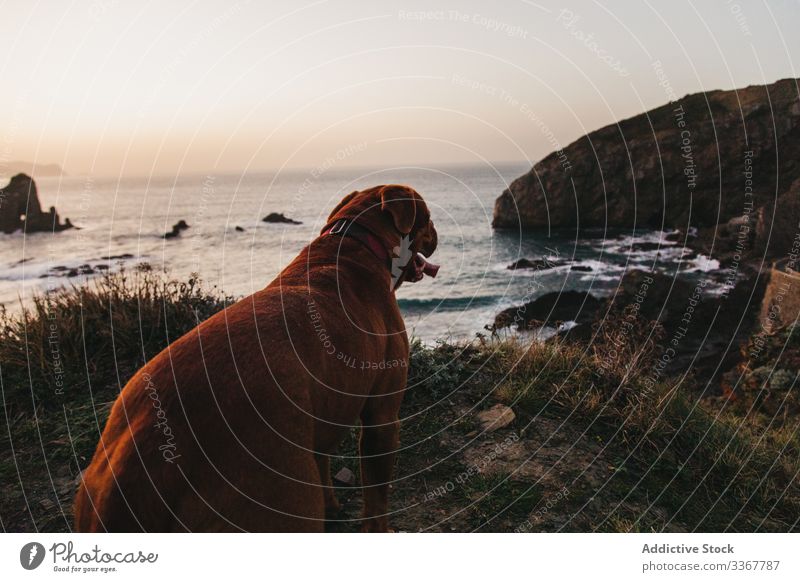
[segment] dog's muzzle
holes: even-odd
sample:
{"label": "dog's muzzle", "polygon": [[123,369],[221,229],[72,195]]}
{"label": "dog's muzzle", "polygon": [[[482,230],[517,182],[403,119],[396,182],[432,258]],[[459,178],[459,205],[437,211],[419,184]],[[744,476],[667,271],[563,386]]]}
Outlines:
{"label": "dog's muzzle", "polygon": [[418,251],[408,266],[405,279],[410,282],[417,282],[423,279],[425,275],[435,278],[441,266],[430,262],[420,253]]}

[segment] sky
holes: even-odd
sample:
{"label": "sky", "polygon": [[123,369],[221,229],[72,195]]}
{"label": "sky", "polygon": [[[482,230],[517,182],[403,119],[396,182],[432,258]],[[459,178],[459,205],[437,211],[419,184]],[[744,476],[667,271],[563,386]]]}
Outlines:
{"label": "sky", "polygon": [[742,87],[797,76],[800,65],[800,3],[785,1],[676,0],[537,2],[525,0],[483,1],[234,1],[14,1],[2,3],[0,70],[0,164],[20,160],[59,164],[71,175],[129,176],[318,167],[332,161],[341,166],[445,165],[455,163],[532,162],[598,128],[693,92]]}

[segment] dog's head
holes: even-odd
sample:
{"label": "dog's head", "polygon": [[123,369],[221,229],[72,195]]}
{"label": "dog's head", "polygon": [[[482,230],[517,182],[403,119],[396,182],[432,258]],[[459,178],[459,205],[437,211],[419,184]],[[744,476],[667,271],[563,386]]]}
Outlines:
{"label": "dog's head", "polygon": [[328,224],[336,220],[345,219],[352,220],[363,226],[379,237],[387,249],[394,250],[399,249],[410,252],[410,262],[407,266],[405,280],[414,281],[420,279],[423,271],[427,274],[435,274],[436,267],[425,262],[423,258],[418,258],[418,252],[429,258],[437,248],[438,236],[426,204],[420,194],[410,187],[402,185],[383,185],[352,193],[344,197],[329,215]]}

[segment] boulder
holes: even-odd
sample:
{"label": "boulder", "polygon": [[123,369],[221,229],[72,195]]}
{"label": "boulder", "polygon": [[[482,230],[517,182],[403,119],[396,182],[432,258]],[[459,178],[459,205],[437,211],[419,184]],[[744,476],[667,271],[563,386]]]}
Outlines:
{"label": "boulder", "polygon": [[169,239],[178,237],[182,231],[188,229],[189,227],[185,220],[182,219],[173,225],[172,230],[164,234],[162,238]]}
{"label": "boulder", "polygon": [[793,325],[800,317],[800,271],[797,271],[797,259],[793,260],[789,259],[776,262],[770,270],[759,317],[759,324],[766,333],[774,333],[779,329]]}
{"label": "boulder", "polygon": [[579,323],[591,322],[595,319],[603,305],[601,300],[586,292],[578,291],[565,291],[563,292],[551,292],[521,306],[508,308],[497,315],[494,324],[495,329],[513,326],[520,330],[528,329],[548,324],[553,325],[558,322],[573,321]]}
{"label": "boulder", "polygon": [[713,226],[745,213],[749,203],[756,209],[775,199],[775,193],[783,194],[800,175],[800,103],[795,79],[785,79],[770,85],[751,86],[744,89],[693,94],[647,112],[594,131],[536,163],[530,172],[512,182],[495,203],[493,227],[529,229],[608,227],[633,227],[678,228]]}
{"label": "boulder", "polygon": [[343,467],[333,476],[333,480],[337,483],[344,486],[351,487],[355,486],[356,482],[356,477],[354,473],[347,467]]}
{"label": "boulder", "polygon": [[662,250],[667,246],[672,246],[663,243],[657,242],[638,242],[630,245],[630,252],[647,252],[658,251]]}
{"label": "boulder", "polygon": [[524,269],[529,269],[544,270],[553,268],[563,266],[567,263],[546,258],[542,259],[533,259],[521,258],[509,265],[507,269],[511,270]]}
{"label": "boulder", "polygon": [[263,218],[262,221],[268,223],[280,223],[297,225],[302,224],[302,222],[294,220],[285,216],[283,213],[278,213],[272,212]]}
{"label": "boulder", "polygon": [[503,404],[496,404],[489,409],[479,412],[476,417],[480,425],[481,432],[493,432],[509,425],[515,420],[515,414],[511,408]]}
{"label": "boulder", "polygon": [[[612,311],[617,310],[621,315],[626,306],[636,306],[638,319],[643,324],[658,320],[670,334],[678,328],[693,295],[695,286],[683,278],[674,277],[661,273],[635,269],[625,273],[610,302]],[[692,307],[693,318],[696,322],[697,304],[704,301],[700,297]]]}

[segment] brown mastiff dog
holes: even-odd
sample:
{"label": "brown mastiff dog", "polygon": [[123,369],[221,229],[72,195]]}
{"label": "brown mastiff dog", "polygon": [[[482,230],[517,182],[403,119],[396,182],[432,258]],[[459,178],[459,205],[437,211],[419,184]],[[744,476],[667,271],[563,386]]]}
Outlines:
{"label": "brown mastiff dog", "polygon": [[388,493],[398,441],[398,413],[406,384],[409,342],[393,290],[404,280],[418,281],[424,274],[435,275],[437,267],[424,261],[437,247],[437,234],[422,196],[407,186],[387,185],[349,194],[334,208],[321,235],[313,241],[264,289],[218,313],[170,345],[134,375],[115,402],[92,461],[84,473],[75,501],[75,526],[77,531],[323,531],[326,513],[338,508],[330,478],[329,457],[351,427],[361,421],[360,456],[364,502],[362,530],[388,532]]}

